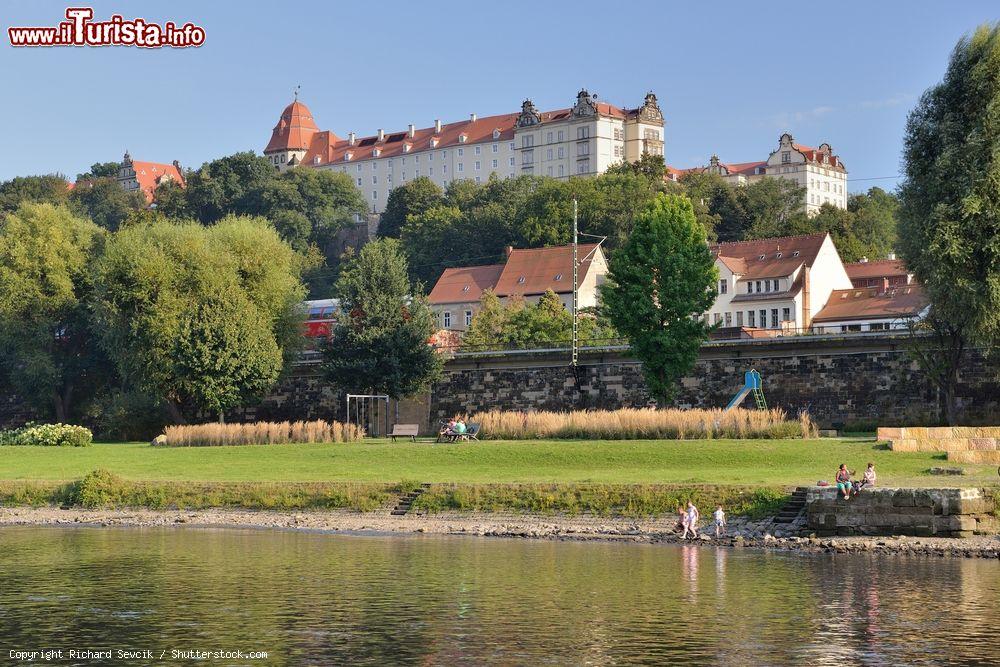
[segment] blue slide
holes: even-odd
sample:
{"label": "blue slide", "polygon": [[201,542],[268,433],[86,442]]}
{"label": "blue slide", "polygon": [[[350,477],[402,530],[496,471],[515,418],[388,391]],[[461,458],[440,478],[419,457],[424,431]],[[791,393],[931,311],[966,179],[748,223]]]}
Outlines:
{"label": "blue slide", "polygon": [[753,393],[758,409],[765,409],[767,408],[762,389],[762,381],[759,372],[755,370],[750,370],[745,372],[745,384],[729,403],[725,409],[728,411],[740,405],[748,394]]}

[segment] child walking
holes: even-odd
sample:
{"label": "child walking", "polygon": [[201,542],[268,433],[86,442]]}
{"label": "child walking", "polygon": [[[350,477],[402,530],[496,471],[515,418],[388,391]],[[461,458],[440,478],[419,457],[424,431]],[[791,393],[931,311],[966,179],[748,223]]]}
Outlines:
{"label": "child walking", "polygon": [[685,524],[682,539],[686,539],[689,531],[692,533],[692,537],[696,538],[698,537],[697,528],[697,523],[700,515],[696,507],[692,501],[687,504],[686,518],[687,520]]}
{"label": "child walking", "polygon": [[715,526],[715,534],[717,539],[721,536],[721,532],[724,532],[726,524],[726,516],[724,511],[722,505],[718,505],[713,515]]}

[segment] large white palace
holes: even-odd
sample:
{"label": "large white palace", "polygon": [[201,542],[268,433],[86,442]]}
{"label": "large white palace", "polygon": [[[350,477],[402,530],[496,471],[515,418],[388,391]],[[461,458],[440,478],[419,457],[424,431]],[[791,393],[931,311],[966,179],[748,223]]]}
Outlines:
{"label": "large white palace", "polygon": [[667,168],[668,178],[676,181],[686,173],[695,171],[717,174],[730,184],[739,185],[766,178],[780,178],[792,180],[805,189],[804,203],[807,214],[815,214],[823,204],[828,203],[843,209],[847,209],[847,170],[839,156],[834,154],[830,144],[824,143],[815,148],[796,143],[790,133],[784,133],[779,138],[778,145],[765,161],[730,163],[722,162],[717,155],[712,155],[707,166],[685,169]]}
{"label": "large white palace", "polygon": [[349,173],[370,202],[372,213],[382,213],[391,189],[422,175],[443,187],[456,178],[484,181],[493,173],[505,178],[526,174],[566,179],[572,176],[600,174],[615,163],[638,160],[644,153],[663,155],[664,120],[655,95],[649,92],[639,107],[630,110],[601,101],[584,89],[579,92],[572,108],[540,112],[530,100],[523,101],[520,112],[481,117],[473,113],[465,120],[445,124],[436,119],[432,127],[418,128],[411,123],[405,131],[387,132],[380,129],[374,136],[358,137],[351,131],[345,138],[318,128],[308,107],[296,99],[284,109],[263,153],[280,171],[299,164]]}

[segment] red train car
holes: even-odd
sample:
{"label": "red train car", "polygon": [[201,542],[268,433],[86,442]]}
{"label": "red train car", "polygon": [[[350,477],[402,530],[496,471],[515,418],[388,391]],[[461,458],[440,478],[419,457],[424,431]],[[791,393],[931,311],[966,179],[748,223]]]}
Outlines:
{"label": "red train car", "polygon": [[327,338],[330,334],[332,326],[336,320],[336,316],[339,306],[338,300],[334,299],[323,299],[305,301],[306,319],[304,323],[305,336],[310,339],[317,340]]}

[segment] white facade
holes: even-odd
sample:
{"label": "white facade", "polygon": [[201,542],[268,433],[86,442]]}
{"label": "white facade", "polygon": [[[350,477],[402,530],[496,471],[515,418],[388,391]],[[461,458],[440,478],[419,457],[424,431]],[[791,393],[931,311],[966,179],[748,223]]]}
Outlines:
{"label": "white facade", "polygon": [[[418,177],[427,177],[443,188],[458,178],[485,182],[493,173],[503,179],[523,175],[548,176],[559,179],[599,174],[618,162],[638,160],[644,152],[663,155],[663,119],[654,94],[648,92],[641,107],[629,110],[599,101],[585,90],[579,91],[573,108],[540,113],[530,100],[525,100],[519,113],[481,118],[471,113],[469,120],[446,124],[436,121],[434,127],[418,129],[411,125],[405,132],[389,133],[379,130],[376,136],[359,138],[352,132],[345,141],[330,132],[318,132],[306,107],[297,101],[285,113],[301,116],[293,141],[265,150],[265,155],[280,171],[299,164],[348,174],[363,193],[373,213],[383,212],[390,190]],[[297,123],[291,115],[280,122],[274,133],[280,133],[282,122]]]}

